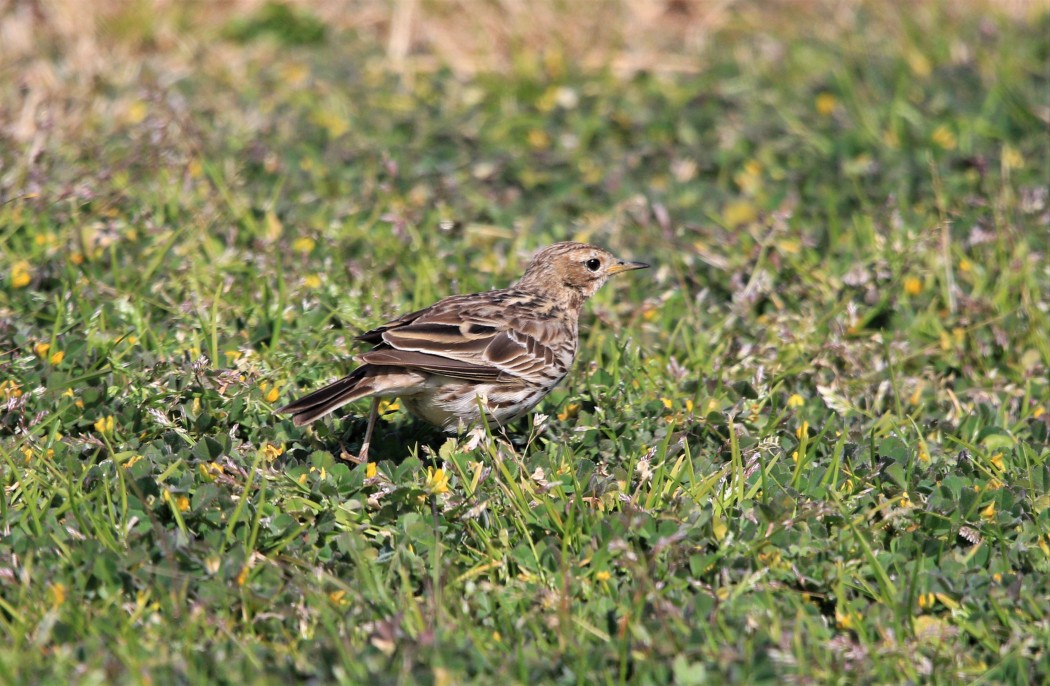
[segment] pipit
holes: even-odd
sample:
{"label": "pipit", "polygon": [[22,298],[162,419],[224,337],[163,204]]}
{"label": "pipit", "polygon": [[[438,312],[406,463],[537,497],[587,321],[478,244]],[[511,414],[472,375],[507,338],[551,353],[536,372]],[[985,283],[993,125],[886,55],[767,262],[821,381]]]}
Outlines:
{"label": "pipit", "polygon": [[402,316],[355,337],[375,347],[355,357],[362,365],[345,377],[277,410],[291,415],[296,426],[307,424],[354,400],[369,396],[373,398],[364,441],[356,462],[366,462],[381,398],[400,397],[408,412],[453,434],[479,422],[483,406],[486,420],[502,426],[532,410],[568,373],[577,352],[579,319],[583,305],[613,274],[649,267],[644,263],[621,260],[602,248],[573,242],[560,242],[543,249],[534,256],[521,279],[508,288],[446,298],[426,308]]}

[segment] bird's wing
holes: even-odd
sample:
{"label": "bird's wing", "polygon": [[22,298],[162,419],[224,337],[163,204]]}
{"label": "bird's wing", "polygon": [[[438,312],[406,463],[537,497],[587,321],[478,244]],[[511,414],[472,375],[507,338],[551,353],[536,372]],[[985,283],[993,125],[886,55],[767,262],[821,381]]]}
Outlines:
{"label": "bird's wing", "polygon": [[506,291],[496,291],[470,296],[457,296],[443,300],[428,308],[391,321],[359,337],[378,344],[375,349],[358,356],[361,361],[372,364],[410,367],[431,373],[472,380],[510,380],[514,378],[532,380],[564,367],[564,355],[558,351],[557,318],[536,318],[537,303],[530,302],[527,296]]}
{"label": "bird's wing", "polygon": [[398,317],[370,330],[355,336],[355,339],[364,342],[375,344],[382,343],[382,337],[384,332],[390,329],[405,325],[413,321],[428,312],[434,306],[430,306]]}
{"label": "bird's wing", "polygon": [[501,371],[493,367],[466,363],[445,357],[413,351],[406,351],[385,347],[381,347],[357,356],[358,360],[365,363],[381,366],[405,367],[434,374],[475,381],[495,381],[499,379]]}

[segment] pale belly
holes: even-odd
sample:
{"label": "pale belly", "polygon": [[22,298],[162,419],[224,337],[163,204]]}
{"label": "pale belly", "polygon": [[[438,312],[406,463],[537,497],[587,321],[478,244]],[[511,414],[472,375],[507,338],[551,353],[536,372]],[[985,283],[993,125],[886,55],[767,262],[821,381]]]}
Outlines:
{"label": "pale belly", "polygon": [[410,395],[402,395],[401,400],[411,414],[450,433],[457,433],[476,425],[479,421],[483,406],[488,421],[500,425],[504,425],[531,411],[547,393],[557,385],[561,377],[546,386],[513,386],[506,384],[480,384],[451,379],[444,380]]}

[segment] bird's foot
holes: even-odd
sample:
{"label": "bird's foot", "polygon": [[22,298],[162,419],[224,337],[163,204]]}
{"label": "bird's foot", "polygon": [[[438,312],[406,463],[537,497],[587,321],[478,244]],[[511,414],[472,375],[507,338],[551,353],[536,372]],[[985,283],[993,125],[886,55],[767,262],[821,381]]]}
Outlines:
{"label": "bird's foot", "polygon": [[360,450],[356,456],[350,452],[345,443],[340,440],[339,449],[340,451],[338,456],[341,460],[355,464],[365,464],[368,462],[369,444],[362,445]]}
{"label": "bird's foot", "polygon": [[339,452],[339,459],[356,464],[366,464],[368,461],[368,456],[367,451],[363,451],[356,456],[353,455],[344,449]]}

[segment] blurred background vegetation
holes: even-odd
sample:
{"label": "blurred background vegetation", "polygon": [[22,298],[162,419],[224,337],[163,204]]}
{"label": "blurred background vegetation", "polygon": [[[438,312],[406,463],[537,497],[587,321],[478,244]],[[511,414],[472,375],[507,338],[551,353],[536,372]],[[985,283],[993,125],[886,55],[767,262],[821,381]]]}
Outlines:
{"label": "blurred background vegetation", "polygon": [[[407,0],[288,1],[0,0],[0,627],[0,681],[15,683],[321,682],[368,683],[857,683],[1044,683],[1050,673],[1050,452],[1048,210],[1048,14],[1045,1]],[[434,437],[386,404],[371,468],[341,462],[340,450],[356,451],[364,420],[351,410],[304,430],[273,414],[274,406],[349,369],[350,333],[445,295],[507,285],[538,246],[571,238],[599,243],[655,268],[607,286],[588,307],[578,366],[509,442]]]}

